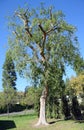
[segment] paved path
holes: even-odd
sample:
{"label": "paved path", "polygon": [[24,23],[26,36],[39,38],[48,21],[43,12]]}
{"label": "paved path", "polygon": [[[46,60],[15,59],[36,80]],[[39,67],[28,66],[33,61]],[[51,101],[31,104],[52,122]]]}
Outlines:
{"label": "paved path", "polygon": [[[11,115],[20,115],[33,114],[34,112],[34,110],[24,110],[26,111],[16,112],[9,113],[9,117]],[[4,114],[0,114],[0,116],[8,116],[8,114],[6,113]]]}

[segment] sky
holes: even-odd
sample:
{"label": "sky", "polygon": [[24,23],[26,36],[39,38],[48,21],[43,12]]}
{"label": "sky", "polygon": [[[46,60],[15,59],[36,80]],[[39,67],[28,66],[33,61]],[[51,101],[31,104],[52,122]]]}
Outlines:
{"label": "sky", "polygon": [[[29,6],[34,7],[34,8],[39,6],[41,2],[44,2],[46,6],[54,5],[57,11],[58,10],[62,10],[66,17],[65,17],[67,22],[77,27],[77,30],[76,35],[78,38],[80,45],[80,49],[81,55],[84,59],[84,35],[83,37],[84,33],[84,0],[0,0],[0,58],[1,56],[0,61],[0,91],[2,91],[2,75],[3,69],[2,69],[5,59],[5,55],[7,50],[8,36],[9,36],[7,23],[8,23],[7,17],[10,16],[12,16],[19,6],[21,7],[25,7],[25,3],[28,3]],[[25,87],[29,85],[30,85],[29,81],[28,81],[25,79],[21,78],[18,76],[17,84],[16,86],[18,91],[24,91]],[[66,71],[67,77],[72,77],[70,76],[74,75],[74,73],[69,67]]]}

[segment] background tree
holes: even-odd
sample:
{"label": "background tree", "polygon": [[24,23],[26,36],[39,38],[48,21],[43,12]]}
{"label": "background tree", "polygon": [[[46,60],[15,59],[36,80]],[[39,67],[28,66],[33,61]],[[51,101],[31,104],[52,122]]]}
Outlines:
{"label": "background tree", "polygon": [[24,101],[28,109],[28,106],[30,106],[34,107],[35,99],[35,88],[33,87],[29,87],[27,88],[26,89],[26,90],[24,94]]}
{"label": "background tree", "polygon": [[0,92],[0,113],[4,112],[5,107],[6,105],[5,104],[4,93],[2,92]]}
{"label": "background tree", "polygon": [[70,78],[68,89],[69,89],[74,92],[72,93],[77,96],[77,95],[84,94],[84,72],[81,73],[75,77],[71,77],[71,80]]}
{"label": "background tree", "polygon": [[63,74],[65,73],[64,66],[61,66],[59,67],[58,63],[57,66],[55,62],[52,67],[50,69],[50,74],[48,82],[49,89],[48,100],[48,104],[47,102],[49,109],[48,107],[49,112],[47,113],[51,113],[47,116],[51,117],[60,118],[61,114],[60,116],[61,113],[61,109],[60,111],[61,107],[60,100],[63,94],[64,94],[65,86],[63,79]]}
{"label": "background tree", "polygon": [[29,107],[33,107],[36,112],[39,118],[39,113],[40,105],[39,107],[40,102],[39,101],[42,91],[42,87],[26,87],[24,95],[24,101],[28,108]]}
{"label": "background tree", "polygon": [[[50,88],[49,82],[52,78],[54,74],[51,70],[52,68],[53,70],[56,65],[58,69],[63,68],[65,71],[65,66],[69,64],[73,66],[74,69],[75,65],[75,60],[76,56],[80,57],[77,38],[74,33],[75,33],[76,29],[75,27],[67,23],[64,18],[64,13],[63,15],[62,11],[58,11],[52,10],[52,7],[50,7],[46,8],[42,3],[38,11],[36,10],[38,9],[31,9],[27,8],[23,9],[19,8],[15,13],[14,17],[11,19],[13,20],[10,24],[11,29],[13,33],[9,39],[9,44],[11,52],[16,64],[16,67],[19,73],[25,75],[34,81],[35,84],[41,84],[43,88],[42,94],[40,98],[40,116],[37,125],[42,124],[48,125],[47,124],[45,116],[45,104],[48,94],[49,86]],[[56,73],[57,77],[58,73]]]}
{"label": "background tree", "polygon": [[5,102],[7,106],[7,111],[9,114],[9,109],[10,105],[14,103],[15,99],[16,87],[15,88],[16,82],[16,78],[17,80],[15,69],[14,63],[11,56],[11,52],[9,50],[6,54],[6,58],[3,66],[3,80],[2,78],[3,84],[4,94]]}
{"label": "background tree", "polygon": [[84,109],[84,103],[83,105],[84,95],[84,82],[83,84],[84,80],[84,72],[82,71],[83,72],[79,71],[80,72],[82,73],[77,73],[79,74],[75,77],[71,77],[70,81],[69,78],[66,83],[66,91],[70,98],[71,102],[71,111],[73,115],[74,118],[77,119],[82,119],[82,114],[80,113],[83,113]]}
{"label": "background tree", "polygon": [[71,115],[70,110],[69,100],[66,95],[63,95],[62,98],[62,111],[64,115],[64,119],[66,120],[71,119]]}

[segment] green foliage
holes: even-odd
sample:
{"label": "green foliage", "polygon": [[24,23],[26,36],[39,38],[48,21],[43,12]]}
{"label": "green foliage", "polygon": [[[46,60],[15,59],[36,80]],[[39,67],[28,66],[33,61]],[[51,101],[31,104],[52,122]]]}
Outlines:
{"label": "green foliage", "polygon": [[77,97],[75,95],[72,99],[72,113],[75,119],[82,120],[82,116],[81,111],[79,104],[77,100]]}
{"label": "green foliage", "polygon": [[24,102],[27,106],[34,105],[35,101],[35,88],[33,87],[30,87],[26,88],[26,90],[24,96]]}
{"label": "green foliage", "polygon": [[0,109],[5,107],[5,103],[4,94],[3,92],[0,92]]}
{"label": "green foliage", "polygon": [[84,72],[83,71],[80,73],[75,77],[71,77],[70,81],[69,79],[67,83],[66,81],[66,91],[67,91],[69,95],[77,95],[84,94],[84,82],[83,84],[84,78]]}
{"label": "green foliage", "polygon": [[[25,25],[22,24],[22,22],[18,21],[18,19],[17,15],[16,16],[14,21],[12,22],[15,24],[11,24],[11,26],[10,26],[14,33],[13,34],[9,39],[9,45],[12,52],[11,52],[16,64],[16,67],[19,73],[25,75],[30,78],[35,79],[36,84],[37,83],[41,82],[42,83],[44,79],[49,80],[49,78],[52,78],[53,72],[50,77],[50,70],[53,66],[53,71],[56,64],[59,64],[57,68],[58,70],[60,67],[62,62],[63,66],[65,66],[67,62],[67,64],[71,64],[73,67],[75,62],[75,57],[79,55],[78,45],[78,41],[74,34],[76,29],[75,28],[75,27],[65,22],[64,17],[62,11],[57,11],[53,10],[49,7],[50,8],[45,8],[45,5],[41,5],[41,9],[40,7],[38,12],[34,9],[27,10],[25,9],[18,9],[16,12],[16,14],[19,14],[21,15],[21,20],[25,21],[24,20],[24,12],[25,12],[27,20],[29,21],[28,26],[30,32],[32,36],[31,38],[29,35],[30,34],[27,34],[25,29]],[[47,36],[44,45],[44,49],[43,46],[43,41],[42,36],[43,38],[43,33],[38,24],[41,24],[42,27],[45,31],[46,32],[50,30],[51,30],[49,34]],[[43,48],[43,53],[46,60],[45,64],[44,62],[43,64],[41,52]],[[52,19],[50,15],[50,11],[51,11],[52,17]],[[59,76],[59,72],[55,74]],[[45,77],[45,73],[47,73],[46,75],[46,79]]]}
{"label": "green foliage", "polygon": [[43,88],[41,87],[40,87],[36,89],[35,93],[35,97],[34,108],[39,118],[40,106],[40,99],[42,92]]}
{"label": "green foliage", "polygon": [[[56,121],[56,119],[50,119],[52,120],[48,119],[49,124],[50,123],[51,123],[50,125],[46,127],[45,126],[43,127],[38,128],[40,127],[37,128],[33,126],[35,125],[32,126],[33,123],[34,125],[37,120],[37,118],[35,114],[28,114],[26,115],[20,115],[10,116],[9,120],[10,118],[9,122],[8,120],[7,122],[5,121],[9,119],[7,118],[9,117],[4,116],[0,116],[0,121],[4,120],[3,121],[3,123],[1,123],[0,127],[2,130],[2,128],[7,129],[10,127],[8,126],[14,127],[10,125],[12,124],[11,123],[10,121],[11,120],[15,123],[16,127],[16,128],[11,128],[11,130],[18,130],[16,129],[20,130],[24,130],[25,127],[25,130],[36,130],[34,129],[42,130],[46,129],[51,130],[56,130],[54,129],[61,130],[83,130],[84,128],[84,123],[77,123],[79,122],[75,123],[75,121],[71,120],[67,121],[59,120],[61,121]],[[6,125],[3,125],[4,124]]]}
{"label": "green foliage", "polygon": [[70,107],[68,98],[64,95],[62,97],[62,111],[64,115],[64,117],[66,120],[71,118]]}
{"label": "green foliage", "polygon": [[60,119],[62,116],[61,109],[61,105],[60,98],[58,98],[58,95],[54,94],[56,95],[53,95],[49,96],[47,102],[47,106],[46,111],[48,119],[49,118],[53,118]]}
{"label": "green foliage", "polygon": [[11,88],[16,89],[15,87],[16,83],[15,83],[17,79],[15,69],[14,63],[11,56],[11,52],[9,52],[11,51],[7,52],[5,61],[3,67],[3,80],[2,78],[3,84],[3,88],[5,89],[9,87],[13,87]]}
{"label": "green foliage", "polygon": [[77,74],[77,75],[84,71],[84,59],[78,55],[76,57],[75,55],[74,66],[74,70],[76,70]]}
{"label": "green foliage", "polygon": [[3,94],[5,106],[6,104],[7,106],[8,112],[9,110],[10,104],[14,104],[15,103],[16,95],[16,86],[15,88],[17,77],[16,75],[14,63],[11,56],[11,52],[9,50],[6,54],[6,58],[3,66],[3,80],[2,78],[3,83],[4,95]]}
{"label": "green foliage", "polygon": [[26,87],[25,96],[25,103],[28,105],[33,105],[35,110],[37,114],[38,115],[39,115],[40,105],[40,98],[42,91],[42,87],[36,87],[38,88],[32,87],[28,87],[27,89]]}

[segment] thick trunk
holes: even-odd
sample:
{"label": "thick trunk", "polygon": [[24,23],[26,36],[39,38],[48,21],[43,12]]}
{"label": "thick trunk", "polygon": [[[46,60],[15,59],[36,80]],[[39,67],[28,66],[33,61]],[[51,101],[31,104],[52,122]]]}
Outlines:
{"label": "thick trunk", "polygon": [[36,125],[36,126],[41,125],[48,125],[47,121],[46,121],[45,108],[46,101],[47,97],[47,92],[48,92],[46,88],[45,88],[43,92],[42,93],[41,97],[40,98],[40,114],[38,122]]}

